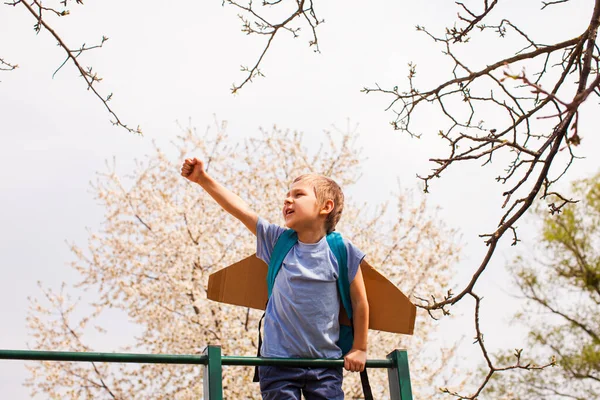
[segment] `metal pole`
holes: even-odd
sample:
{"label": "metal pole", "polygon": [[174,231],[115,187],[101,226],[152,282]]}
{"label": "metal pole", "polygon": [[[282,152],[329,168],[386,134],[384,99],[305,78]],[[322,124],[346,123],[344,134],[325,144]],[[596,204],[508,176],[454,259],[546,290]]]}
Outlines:
{"label": "metal pole", "polygon": [[29,350],[8,350],[0,349],[0,359],[15,360],[61,361],[78,362],[103,362],[126,363],[153,363],[176,364],[185,364],[194,365],[207,363],[207,356],[203,355],[189,355],[147,354],[125,353],[76,352],[49,351]]}
{"label": "metal pole", "polygon": [[[139,363],[149,363],[207,365],[208,355],[193,355],[179,354],[175,355],[161,354],[111,353],[89,352],[73,352],[26,350],[10,350],[0,349],[0,360],[60,361],[79,362]],[[290,359],[282,358],[262,358],[243,356],[221,356],[221,365],[226,366],[230,365],[243,366],[259,366],[263,365],[276,366],[307,367],[323,368],[332,367],[341,367],[345,364],[343,359],[306,359],[294,358]],[[395,365],[391,359],[367,360],[366,368],[389,368]]]}
{"label": "metal pole", "polygon": [[387,358],[393,361],[394,366],[389,368],[388,369],[388,376],[390,395],[391,400],[413,400],[411,386],[407,352],[404,350],[396,350],[386,356]]}
{"label": "metal pole", "polygon": [[[234,365],[239,366],[262,366],[266,365],[270,366],[289,367],[305,367],[320,368],[343,367],[344,363],[344,359],[314,359],[292,358],[276,358],[236,356],[222,356],[222,366]],[[366,360],[366,368],[389,368],[394,366],[392,360],[388,359],[382,360]]]}
{"label": "metal pole", "polygon": [[220,346],[213,346],[209,345],[204,350],[203,354],[208,357],[208,361],[204,368],[203,387],[204,385],[204,400],[223,400],[222,383],[222,371],[221,348]]}

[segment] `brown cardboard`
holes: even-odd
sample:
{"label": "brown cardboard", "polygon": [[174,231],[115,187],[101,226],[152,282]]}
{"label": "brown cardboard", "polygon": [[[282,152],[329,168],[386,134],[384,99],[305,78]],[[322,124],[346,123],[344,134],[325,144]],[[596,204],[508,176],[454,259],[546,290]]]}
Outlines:
{"label": "brown cardboard", "polygon": [[[266,279],[268,267],[263,261],[252,255],[228,267],[222,269],[210,275],[208,284],[207,297],[212,300],[225,303],[264,310],[267,302],[267,288]],[[413,335],[416,313],[416,307],[399,289],[365,261],[360,265],[365,284],[369,306],[369,329]]]}

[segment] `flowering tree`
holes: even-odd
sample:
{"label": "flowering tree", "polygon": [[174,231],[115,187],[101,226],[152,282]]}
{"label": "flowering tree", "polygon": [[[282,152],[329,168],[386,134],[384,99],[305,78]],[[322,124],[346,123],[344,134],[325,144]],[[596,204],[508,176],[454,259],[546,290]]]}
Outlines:
{"label": "flowering tree", "polygon": [[[231,218],[203,191],[180,177],[178,171],[182,158],[191,155],[203,156],[210,173],[249,202],[258,213],[274,222],[281,222],[280,212],[282,197],[294,176],[307,171],[323,173],[334,178],[347,190],[355,184],[360,174],[360,150],[355,146],[353,133],[328,134],[329,141],[313,152],[303,148],[302,134],[274,129],[233,146],[220,125],[215,133],[197,134],[190,128],[176,142],[176,153],[172,158],[159,148],[136,167],[130,179],[124,179],[111,167],[99,177],[93,191],[105,210],[103,229],[90,233],[87,249],[72,245],[75,260],[72,265],[82,278],[74,288],[65,285],[59,292],[43,288],[43,298],[32,300],[28,323],[34,339],[32,347],[38,349],[72,351],[92,351],[88,338],[107,310],[119,310],[141,329],[141,333],[124,349],[157,353],[199,354],[207,344],[220,344],[225,355],[255,355],[259,312],[206,300],[207,279],[210,274],[254,252],[255,240],[241,224]],[[457,259],[457,246],[453,240],[454,232],[441,224],[422,199],[412,199],[410,193],[402,192],[387,204],[373,206],[348,204],[339,229],[366,252],[370,261],[410,296],[438,291],[447,284],[452,265]],[[33,393],[52,398],[194,398],[201,392],[202,369],[198,366],[168,365],[110,365],[98,363],[64,363],[40,362],[30,366],[31,375],[27,383]],[[409,348],[415,393],[432,397],[436,386],[430,383],[453,374],[446,367],[453,350],[424,354],[424,344],[435,332],[434,321],[419,314],[413,338],[371,332],[369,358],[382,358],[395,347]],[[224,369],[223,384],[227,398],[258,398],[258,385],[251,384],[251,368],[228,367]],[[69,298],[78,287],[98,294],[88,307],[79,307]],[[372,379],[374,391],[379,399],[387,386],[385,375],[373,370]],[[344,382],[349,397],[358,397],[361,389],[356,376],[351,376]]]}

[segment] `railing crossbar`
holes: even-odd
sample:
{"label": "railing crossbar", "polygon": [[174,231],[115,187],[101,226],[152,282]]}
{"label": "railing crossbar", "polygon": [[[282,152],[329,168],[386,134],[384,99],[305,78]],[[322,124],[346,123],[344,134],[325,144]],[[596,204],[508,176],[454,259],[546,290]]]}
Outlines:
{"label": "railing crossbar", "polygon": [[[0,350],[0,359],[52,361],[77,362],[136,363],[192,364],[206,365],[209,357],[205,355],[188,355],[184,354],[178,355],[150,354],[122,353],[78,352],[69,352],[26,350]],[[284,366],[307,367],[341,367],[345,362],[341,359],[337,360],[327,359],[306,359],[296,358],[292,359],[270,358],[262,358],[246,356],[221,356],[222,365],[227,366]],[[376,359],[367,361],[366,368],[390,368],[394,366],[393,361],[389,359]]]}
{"label": "railing crossbar", "polygon": [[[192,355],[117,353],[47,351],[31,350],[6,350],[0,349],[0,359],[15,360],[39,361],[80,362],[134,363],[186,364],[191,365],[203,365],[205,370],[204,377],[204,399],[209,400],[222,400],[222,386],[221,382],[222,366],[276,366],[325,368],[330,367],[341,367],[344,363],[343,359],[336,360],[328,359],[307,359],[293,358],[289,359],[277,358],[265,358],[238,356],[222,356],[220,346],[208,346],[202,354]],[[388,377],[390,388],[390,396],[392,400],[412,400],[412,392],[411,388],[407,354],[405,350],[395,350],[384,360],[367,360],[366,368],[388,368]]]}

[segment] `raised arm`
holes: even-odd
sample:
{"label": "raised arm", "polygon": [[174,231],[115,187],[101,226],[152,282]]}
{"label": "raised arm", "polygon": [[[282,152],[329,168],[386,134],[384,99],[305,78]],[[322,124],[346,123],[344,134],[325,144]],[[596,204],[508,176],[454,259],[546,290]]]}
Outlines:
{"label": "raised arm", "polygon": [[204,168],[203,161],[194,158],[192,159],[186,159],[181,169],[181,175],[191,181],[197,183],[226,211],[239,220],[255,235],[258,218],[257,214],[251,210],[248,204],[238,196],[220,184],[207,174]]}

